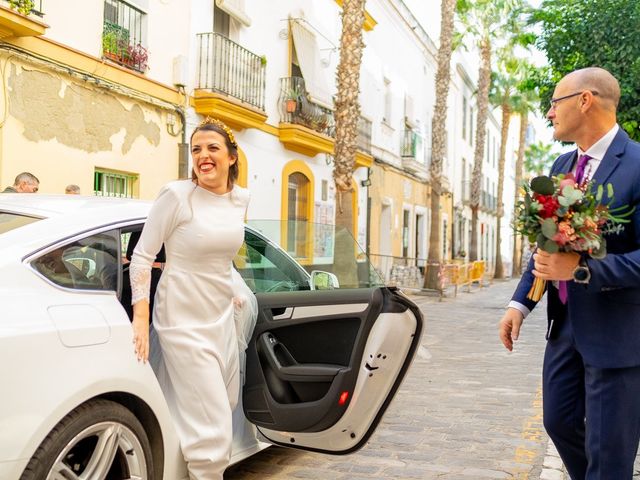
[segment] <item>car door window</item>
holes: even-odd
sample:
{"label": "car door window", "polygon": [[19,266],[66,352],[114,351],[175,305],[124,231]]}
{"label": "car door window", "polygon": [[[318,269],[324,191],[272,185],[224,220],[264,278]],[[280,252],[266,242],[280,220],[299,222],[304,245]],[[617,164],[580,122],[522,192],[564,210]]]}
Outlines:
{"label": "car door window", "polygon": [[234,265],[254,293],[267,292],[309,290],[309,276],[296,262],[279,248],[263,237],[246,228],[245,233],[245,241],[234,261]]}
{"label": "car door window", "polygon": [[32,261],[32,267],[50,281],[62,287],[87,290],[117,290],[117,285],[119,256],[119,236],[117,232],[111,231],[90,236],[56,248],[46,253]]}

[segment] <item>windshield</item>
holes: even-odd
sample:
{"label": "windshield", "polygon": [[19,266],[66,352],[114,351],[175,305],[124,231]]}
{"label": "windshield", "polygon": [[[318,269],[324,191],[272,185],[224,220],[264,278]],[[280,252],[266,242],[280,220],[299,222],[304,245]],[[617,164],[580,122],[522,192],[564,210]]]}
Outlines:
{"label": "windshield", "polygon": [[364,251],[347,230],[333,225],[310,223],[301,221],[250,220],[246,223],[271,241],[279,246],[292,257],[310,274],[315,271],[328,272],[336,276],[339,283],[339,288],[364,288],[384,285],[383,281],[371,264]]}
{"label": "windshield", "polygon": [[0,234],[3,234],[7,232],[42,219],[34,217],[24,215],[6,212],[0,212]]}

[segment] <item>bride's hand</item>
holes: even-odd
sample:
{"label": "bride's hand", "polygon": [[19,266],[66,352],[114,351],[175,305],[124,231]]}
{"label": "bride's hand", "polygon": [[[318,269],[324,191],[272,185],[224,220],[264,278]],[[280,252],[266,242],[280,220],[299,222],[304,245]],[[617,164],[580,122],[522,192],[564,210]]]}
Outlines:
{"label": "bride's hand", "polygon": [[143,361],[145,364],[148,359],[149,353],[149,313],[148,304],[146,310],[142,305],[139,309],[137,303],[134,307],[134,314],[132,323],[134,348],[138,361]]}

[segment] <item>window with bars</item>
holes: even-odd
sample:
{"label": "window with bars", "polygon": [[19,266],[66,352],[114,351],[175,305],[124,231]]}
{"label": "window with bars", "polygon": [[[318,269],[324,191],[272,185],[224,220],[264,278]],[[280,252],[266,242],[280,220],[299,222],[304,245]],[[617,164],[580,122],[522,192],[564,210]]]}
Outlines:
{"label": "window with bars", "polygon": [[148,54],[144,39],[146,14],[141,10],[131,4],[122,0],[104,0],[104,18],[102,39],[103,57],[128,68],[141,72],[146,71],[148,62]]}
{"label": "window with bars", "polygon": [[137,188],[138,175],[129,173],[116,172],[100,169],[96,169],[94,173],[94,194],[98,196],[121,197],[133,198]]}

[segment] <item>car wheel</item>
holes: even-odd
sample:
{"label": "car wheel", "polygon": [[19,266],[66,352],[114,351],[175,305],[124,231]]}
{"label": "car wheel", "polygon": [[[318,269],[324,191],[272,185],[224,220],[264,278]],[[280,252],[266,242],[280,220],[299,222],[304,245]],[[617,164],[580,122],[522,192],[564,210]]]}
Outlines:
{"label": "car wheel", "polygon": [[90,479],[120,480],[125,479],[154,480],[151,446],[144,428],[131,411],[116,402],[100,399],[96,399],[79,406],[71,412],[51,431],[38,448],[21,476],[21,480],[57,480]]}

